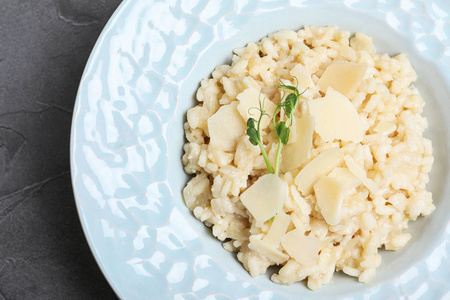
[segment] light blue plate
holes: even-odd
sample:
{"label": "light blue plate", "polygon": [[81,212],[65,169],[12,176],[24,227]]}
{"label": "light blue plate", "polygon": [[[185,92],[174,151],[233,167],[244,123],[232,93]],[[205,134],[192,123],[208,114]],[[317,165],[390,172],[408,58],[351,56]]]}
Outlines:
{"label": "light blue plate", "polygon": [[[123,2],[103,31],[92,53],[81,81],[74,111],[71,144],[72,179],[80,218],[93,253],[110,284],[122,299],[296,299],[306,297],[310,299],[334,298],[377,299],[397,298],[426,299],[450,298],[450,184],[449,180],[450,76],[450,2],[446,0],[419,1],[415,0],[358,0],[336,1],[329,0],[291,1],[216,0],[212,1],[178,0],[168,1],[135,0]],[[260,39],[270,33],[284,28],[297,30],[305,25],[335,25],[352,32],[360,31],[372,36],[378,52],[393,54],[406,51],[419,77],[417,85],[426,101],[425,113],[430,124],[426,136],[432,139],[435,152],[435,162],[428,187],[432,191],[437,210],[430,216],[410,223],[413,238],[405,249],[395,252],[382,252],[383,262],[371,284],[365,285],[350,277],[336,274],[334,282],[315,292],[309,291],[303,283],[281,286],[272,283],[267,275],[252,279],[233,255],[226,252],[205,226],[194,218],[183,202],[181,192],[188,178],[183,171],[181,161],[184,140],[183,125],[186,110],[194,105],[194,95],[201,79],[209,76],[215,65],[230,62],[233,48]]]}

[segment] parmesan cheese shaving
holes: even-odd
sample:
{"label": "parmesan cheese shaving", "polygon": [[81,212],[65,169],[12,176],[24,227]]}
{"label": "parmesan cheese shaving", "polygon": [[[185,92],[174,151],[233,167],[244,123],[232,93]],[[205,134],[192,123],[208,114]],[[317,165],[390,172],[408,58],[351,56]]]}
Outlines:
{"label": "parmesan cheese shaving", "polygon": [[[258,90],[254,88],[246,88],[243,92],[239,93],[236,97],[239,101],[237,108],[240,114],[245,121],[246,122],[250,117],[256,120],[258,120],[261,114],[260,110],[258,109],[260,106],[260,101],[262,101],[264,109],[269,116],[272,116],[275,109],[276,105],[271,101],[263,94]],[[262,131],[264,129],[270,124],[270,118],[266,116],[261,119],[260,127]],[[228,121],[224,123],[223,122],[222,126],[228,126],[229,121]]]}
{"label": "parmesan cheese shaving", "polygon": [[308,102],[310,114],[315,118],[315,131],[321,136],[324,141],[332,141],[336,139],[355,142],[357,143],[362,141],[364,134],[364,127],[360,119],[357,111],[350,101],[343,95],[330,87],[327,91],[325,97]]}
{"label": "parmesan cheese shaving", "polygon": [[250,242],[248,246],[251,249],[259,253],[264,256],[268,257],[269,259],[277,264],[281,264],[288,260],[289,256],[277,249],[267,242],[262,240],[255,236],[250,236],[249,240]]}
{"label": "parmesan cheese shaving", "polygon": [[289,144],[283,147],[282,152],[282,156],[280,168],[281,168],[282,172],[287,172],[299,167],[306,161],[310,158],[314,128],[314,118],[310,116],[304,116],[304,117],[296,119],[294,132],[291,131],[291,134],[295,134],[295,142]]}
{"label": "parmesan cheese shaving", "polygon": [[328,176],[335,179],[340,182],[344,185],[344,190],[347,196],[349,194],[351,190],[352,190],[361,184],[361,182],[348,168],[344,167],[336,167]]}
{"label": "parmesan cheese shaving", "polygon": [[297,64],[294,68],[292,68],[290,72],[291,76],[297,78],[298,82],[298,84],[302,87],[308,87],[310,88],[314,86],[314,84],[312,80],[311,79],[311,73],[309,69],[301,64]]}
{"label": "parmesan cheese shaving", "polygon": [[285,234],[288,227],[291,222],[291,217],[283,212],[281,210],[275,217],[270,229],[268,233],[262,240],[268,243],[275,247],[278,247],[280,243],[282,238]]}
{"label": "parmesan cheese shaving", "polygon": [[[245,133],[246,125],[239,113],[237,109],[237,102],[227,105],[223,106],[212,116],[208,120],[208,128],[210,139],[210,145],[220,150],[227,151],[233,151],[236,147],[237,139],[241,137]],[[224,126],[225,123],[228,126]]]}
{"label": "parmesan cheese shaving", "polygon": [[360,85],[363,78],[365,74],[368,66],[364,63],[340,62],[335,62],[327,67],[325,71],[322,75],[318,83],[318,87],[323,93],[327,92],[328,88],[331,87],[345,96],[350,97]]}
{"label": "parmesan cheese shaving", "polygon": [[375,195],[377,195],[379,191],[377,186],[374,181],[368,178],[367,177],[365,170],[360,167],[356,164],[351,156],[347,155],[344,157],[345,163],[351,172],[362,182],[364,186],[366,186],[369,191]]}
{"label": "parmesan cheese shaving", "polygon": [[343,189],[343,184],[333,178],[326,176],[322,176],[317,182],[314,186],[315,195],[316,197],[317,203],[326,222],[330,225],[337,225],[340,223],[342,215]]}
{"label": "parmesan cheese shaving", "polygon": [[266,221],[281,211],[282,207],[288,196],[288,184],[275,174],[266,174],[258,179],[257,181],[244,192],[240,196],[241,201],[251,214],[257,221]]}
{"label": "parmesan cheese shaving", "polygon": [[303,232],[298,229],[294,229],[285,235],[282,240],[282,245],[288,254],[292,257],[299,263],[305,266],[312,266],[316,264],[319,256],[318,254],[321,248],[321,242],[316,237],[312,236],[305,236]]}
{"label": "parmesan cheese shaving", "polygon": [[341,149],[337,147],[328,150],[322,153],[317,156],[303,168],[295,178],[295,182],[300,192],[305,196],[306,196],[312,193],[314,183],[323,175],[327,174],[336,167],[342,164],[344,155]]}

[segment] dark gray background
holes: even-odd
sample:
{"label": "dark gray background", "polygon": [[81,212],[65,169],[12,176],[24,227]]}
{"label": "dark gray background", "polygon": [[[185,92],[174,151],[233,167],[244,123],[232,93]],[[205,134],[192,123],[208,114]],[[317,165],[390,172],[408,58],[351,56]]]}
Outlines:
{"label": "dark gray background", "polygon": [[116,299],[115,295],[100,271],[91,253],[81,228],[72,192],[69,159],[69,149],[71,117],[79,81],[91,50],[103,27],[121,1],[117,0],[0,0],[0,299]]}

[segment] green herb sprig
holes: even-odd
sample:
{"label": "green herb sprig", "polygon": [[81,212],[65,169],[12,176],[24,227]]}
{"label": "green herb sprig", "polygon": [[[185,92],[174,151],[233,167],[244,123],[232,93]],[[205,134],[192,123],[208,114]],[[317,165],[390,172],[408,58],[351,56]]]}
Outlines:
{"label": "green herb sprig", "polygon": [[[274,168],[272,168],[260,136],[260,124],[263,116],[267,116],[270,117],[264,109],[264,102],[260,99],[259,104],[259,108],[254,107],[252,108],[257,109],[261,112],[258,121],[250,117],[247,122],[247,130],[246,132],[249,137],[249,141],[254,145],[259,147],[263,155],[267,168],[268,172],[278,175],[281,156],[281,152],[283,145],[287,145],[289,140],[290,128],[288,128],[292,125],[293,115],[299,101],[299,97],[307,90],[305,89],[301,94],[298,90],[298,83],[295,87],[283,84],[280,80],[281,85],[277,85],[278,88],[293,91],[285,97],[284,93],[279,103],[274,111],[272,118],[273,127],[278,140],[278,144]],[[284,110],[286,119],[285,121],[281,120],[276,121],[276,117],[282,108]]]}
{"label": "green herb sprig", "polygon": [[261,140],[260,133],[260,124],[263,116],[271,117],[265,112],[264,108],[264,104],[263,99],[262,101],[260,96],[259,103],[259,108],[252,107],[259,110],[260,114],[259,118],[257,122],[257,126],[255,126],[255,119],[251,118],[248,119],[247,124],[247,130],[246,132],[249,137],[249,139],[250,143],[254,145],[259,147],[262,153],[269,173],[274,173],[269,161],[268,156],[264,148],[264,146]]}

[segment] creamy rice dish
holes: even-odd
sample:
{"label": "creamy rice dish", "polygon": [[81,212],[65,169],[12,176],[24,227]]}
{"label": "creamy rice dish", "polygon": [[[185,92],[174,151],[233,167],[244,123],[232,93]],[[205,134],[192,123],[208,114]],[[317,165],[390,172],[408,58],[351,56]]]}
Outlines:
{"label": "creamy rice dish", "polygon": [[[319,27],[307,26],[298,31],[283,30],[234,50],[231,65],[217,65],[211,77],[203,79],[197,93],[198,104],[187,111],[187,121],[184,126],[187,141],[182,159],[186,173],[194,175],[183,191],[185,203],[197,218],[213,229],[212,234],[221,241],[226,250],[237,253],[237,258],[252,277],[265,274],[269,266],[279,266],[279,270],[271,276],[273,282],[286,285],[306,279],[308,288],[315,290],[332,281],[334,272],[339,271],[358,278],[360,282],[370,283],[382,261],[377,249],[397,250],[405,246],[412,236],[403,231],[408,228],[408,221],[430,214],[435,208],[431,193],[425,189],[433,161],[431,141],[421,136],[428,124],[422,113],[424,102],[418,91],[412,84],[417,77],[406,55],[377,54],[371,38],[361,33],[353,35],[336,27]],[[291,99],[294,108],[291,112],[286,105]]]}

